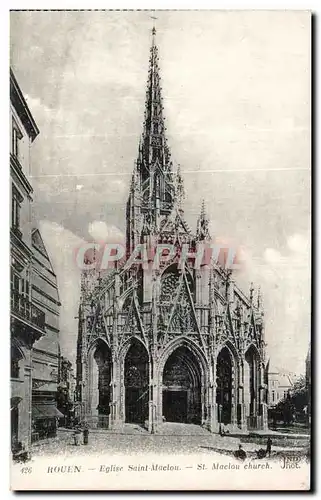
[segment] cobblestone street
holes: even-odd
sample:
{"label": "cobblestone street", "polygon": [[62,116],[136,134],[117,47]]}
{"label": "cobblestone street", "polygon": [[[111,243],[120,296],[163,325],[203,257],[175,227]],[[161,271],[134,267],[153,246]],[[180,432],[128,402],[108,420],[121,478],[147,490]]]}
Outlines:
{"label": "cobblestone street", "polygon": [[[170,433],[166,435],[151,435],[139,427],[129,426],[125,426],[120,433],[116,433],[105,430],[91,430],[89,436],[89,444],[85,446],[81,435],[81,445],[76,447],[74,443],[73,432],[69,430],[59,430],[56,438],[36,443],[32,447],[32,456],[47,455],[62,455],[66,454],[70,455],[95,454],[107,453],[120,454],[161,453],[165,454],[190,453],[206,453],[211,452],[211,445],[218,445],[218,441],[223,440],[218,436],[214,436],[200,428],[199,434],[188,435],[186,429],[182,428],[179,433]],[[232,438],[233,441],[231,449],[234,449],[238,440]]]}
{"label": "cobblestone street", "polygon": [[[60,429],[57,437],[49,440],[34,443],[32,447],[32,457],[40,456],[85,455],[96,455],[110,453],[114,455],[135,455],[143,453],[172,454],[192,454],[207,455],[232,454],[238,447],[241,441],[238,437],[226,436],[222,437],[211,433],[197,426],[178,424],[167,424],[163,434],[151,435],[139,426],[125,425],[120,433],[116,433],[106,430],[91,430],[89,436],[89,444],[85,446],[81,435],[81,446],[75,446],[72,430]],[[242,443],[243,448],[249,456],[255,456],[255,451],[261,447],[255,443]],[[273,446],[273,452],[283,451],[283,447]]]}

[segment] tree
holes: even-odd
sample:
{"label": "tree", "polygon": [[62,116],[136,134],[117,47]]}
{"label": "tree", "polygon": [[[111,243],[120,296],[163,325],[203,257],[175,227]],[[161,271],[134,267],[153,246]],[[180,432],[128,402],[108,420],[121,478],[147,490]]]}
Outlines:
{"label": "tree", "polygon": [[302,375],[300,375],[293,385],[292,389],[288,393],[276,406],[274,410],[277,413],[281,413],[283,417],[283,420],[286,425],[290,424],[295,419],[295,415],[302,414],[304,410],[308,403],[308,394],[305,377]]}
{"label": "tree", "polygon": [[294,416],[295,412],[295,408],[293,402],[292,402],[290,394],[289,394],[279,402],[276,406],[275,411],[280,414],[282,415],[283,421],[285,425],[288,425],[292,423]]}
{"label": "tree", "polygon": [[303,412],[304,407],[308,405],[308,392],[306,384],[306,380],[304,375],[300,375],[299,377],[294,384],[291,393],[291,399],[295,408],[296,412]]}

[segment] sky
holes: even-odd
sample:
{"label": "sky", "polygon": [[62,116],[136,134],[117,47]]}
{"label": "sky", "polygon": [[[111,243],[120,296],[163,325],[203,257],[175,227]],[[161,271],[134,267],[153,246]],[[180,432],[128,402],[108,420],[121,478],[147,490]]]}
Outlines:
{"label": "sky", "polygon": [[210,218],[212,236],[227,238],[243,249],[245,269],[235,278],[247,292],[251,281],[261,286],[264,302],[267,355],[275,367],[302,374],[310,337],[310,184],[311,180],[310,77],[310,15],[303,11],[180,11],[31,12],[11,12],[11,64],[40,132],[32,147],[31,181],[35,191],[33,209],[34,222],[40,229],[57,276],[61,302],[61,352],[74,362],[76,356],[77,312],[79,297],[79,272],[73,253],[85,239],[103,240],[125,232],[125,205],[142,127],[152,23],[151,16],[156,16],[157,39],[168,140],[174,163],[180,165],[186,193],[184,205],[186,220],[194,230],[203,198]]}

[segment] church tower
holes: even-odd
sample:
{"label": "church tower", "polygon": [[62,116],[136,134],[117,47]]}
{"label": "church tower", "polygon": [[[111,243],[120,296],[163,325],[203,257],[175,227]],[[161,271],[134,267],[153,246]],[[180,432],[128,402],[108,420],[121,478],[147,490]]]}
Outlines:
{"label": "church tower", "polygon": [[137,244],[143,242],[143,236],[155,235],[159,232],[161,221],[165,216],[169,215],[174,206],[175,192],[173,169],[170,153],[165,134],[165,129],[161,88],[161,80],[159,72],[159,62],[158,49],[156,43],[156,28],[152,29],[152,46],[151,44],[144,118],[144,122],[142,136],[139,144],[137,160],[134,167],[127,206],[127,248],[130,254]]}
{"label": "church tower", "polygon": [[[141,425],[153,434],[164,430],[164,421],[200,425],[212,432],[218,432],[223,423],[231,429],[266,429],[266,388],[264,384],[265,350],[262,300],[254,301],[253,290],[248,298],[237,286],[229,270],[210,261],[195,265],[195,250],[202,244],[210,243],[209,219],[203,201],[194,234],[186,222],[183,209],[184,189],[180,166],[174,168],[165,134],[158,50],[156,43],[156,31],[154,27],[152,33],[143,128],[129,189],[129,195],[126,210],[126,234],[127,258],[140,244],[153,251],[160,245],[169,245],[176,251],[156,267],[150,255],[147,266],[130,264],[130,259],[120,264],[106,276],[90,276],[90,280],[83,278],[79,314],[77,387],[84,418],[91,427],[121,428],[125,423]],[[182,254],[187,250],[188,258],[181,260]]]}

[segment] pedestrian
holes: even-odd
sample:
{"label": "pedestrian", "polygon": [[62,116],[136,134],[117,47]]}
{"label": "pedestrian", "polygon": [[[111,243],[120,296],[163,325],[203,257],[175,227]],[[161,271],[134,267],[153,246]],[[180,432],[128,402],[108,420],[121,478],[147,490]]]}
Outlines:
{"label": "pedestrian", "polygon": [[80,429],[77,429],[77,427],[73,435],[74,439],[74,445],[76,446],[80,446],[81,433]]}
{"label": "pedestrian", "polygon": [[89,439],[89,431],[88,427],[85,427],[83,431],[83,443],[84,445],[88,445]]}
{"label": "pedestrian", "polygon": [[267,455],[270,457],[271,453],[272,441],[271,437],[269,436],[267,441],[266,454]]}
{"label": "pedestrian", "polygon": [[241,460],[245,460],[246,456],[247,456],[245,451],[243,449],[241,444],[239,444],[239,449],[234,452],[234,456],[239,459]]}
{"label": "pedestrian", "polygon": [[258,449],[260,450],[255,450],[256,454],[258,459],[262,459],[266,457],[266,453],[268,452],[262,448]]}

